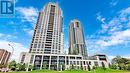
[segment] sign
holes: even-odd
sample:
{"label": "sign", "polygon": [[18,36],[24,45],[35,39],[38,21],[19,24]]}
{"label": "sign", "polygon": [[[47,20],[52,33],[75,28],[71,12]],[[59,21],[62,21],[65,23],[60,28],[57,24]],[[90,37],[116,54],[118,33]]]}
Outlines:
{"label": "sign", "polygon": [[14,11],[15,2],[14,1],[16,0],[0,0],[0,18],[3,17],[8,17],[6,18],[10,17],[14,17],[15,9]]}

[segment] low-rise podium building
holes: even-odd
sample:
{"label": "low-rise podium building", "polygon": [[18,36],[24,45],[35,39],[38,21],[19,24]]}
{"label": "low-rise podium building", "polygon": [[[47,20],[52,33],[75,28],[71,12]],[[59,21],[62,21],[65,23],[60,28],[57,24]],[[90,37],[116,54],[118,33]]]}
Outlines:
{"label": "low-rise podium building", "polygon": [[[71,69],[73,65],[75,69],[81,69],[79,68],[83,67],[83,70],[88,70],[88,66],[89,67],[92,69],[94,67],[104,67],[104,65],[107,69],[109,67],[109,63],[107,58],[106,55],[103,55],[103,57],[101,60],[101,56],[99,55],[92,56],[85,59],[84,59],[82,55],[76,55],[60,54],[37,54],[25,53],[20,54],[24,56],[25,56],[24,62],[21,61],[23,60],[20,60],[22,64],[23,63],[27,63],[28,65],[28,69],[30,65],[31,66],[34,66],[35,69],[42,69],[57,70],[61,70],[61,67],[63,71],[64,70]],[[102,60],[103,58],[105,60]]]}

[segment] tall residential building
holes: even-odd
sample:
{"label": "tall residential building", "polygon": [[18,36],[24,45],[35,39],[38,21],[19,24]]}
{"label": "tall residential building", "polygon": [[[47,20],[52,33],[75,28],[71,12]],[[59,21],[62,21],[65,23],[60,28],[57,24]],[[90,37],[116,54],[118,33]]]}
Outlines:
{"label": "tall residential building", "polygon": [[86,47],[84,35],[82,25],[81,27],[81,22],[79,20],[75,19],[71,21],[69,27],[69,54],[80,55],[87,56],[87,48]]}
{"label": "tall residential building", "polygon": [[7,64],[9,60],[11,53],[6,50],[2,49],[0,49],[0,64],[3,65]]}
{"label": "tall residential building", "polygon": [[[70,53],[73,53],[69,55],[68,54],[64,54],[63,47],[64,42],[62,29],[63,19],[62,11],[56,3],[49,2],[49,3],[45,5],[45,6],[41,11],[39,14],[36,26],[34,32],[32,42],[31,44],[29,53],[23,52],[21,53],[20,58],[20,63],[24,63],[28,64],[26,70],[32,70],[30,69],[33,65],[34,69],[38,69],[59,70],[66,70],[72,68],[72,64],[75,68],[76,69],[80,69],[81,65],[85,71],[86,69],[87,71],[89,65],[91,69],[95,66],[97,66],[101,67],[101,62],[104,61],[105,67],[108,67],[108,63],[107,62],[103,60],[101,61],[97,58],[96,57],[92,57],[92,59],[88,57],[83,57],[87,55],[85,42],[83,34],[83,32],[82,28],[80,24],[80,21],[76,20],[73,20],[70,25]],[[78,55],[72,55],[73,54],[75,50],[77,51],[74,53]]]}
{"label": "tall residential building", "polygon": [[64,41],[63,36],[64,36],[63,33],[62,29],[63,19],[62,11],[60,7],[59,7],[57,3],[55,3],[49,2],[49,3],[45,5],[45,6],[39,13],[39,14],[36,26],[34,32],[32,42],[30,48],[30,53],[36,53],[51,54],[59,54],[63,53],[64,44],[63,41],[64,43],[63,39]]}

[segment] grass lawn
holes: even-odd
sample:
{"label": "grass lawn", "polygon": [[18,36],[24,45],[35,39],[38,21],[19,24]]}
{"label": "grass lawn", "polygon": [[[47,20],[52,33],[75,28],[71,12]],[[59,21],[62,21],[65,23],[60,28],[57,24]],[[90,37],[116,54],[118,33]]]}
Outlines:
{"label": "grass lawn", "polygon": [[89,71],[75,70],[68,70],[60,72],[61,71],[56,71],[42,70],[38,70],[30,72],[8,72],[10,73],[130,73],[130,71],[126,71],[116,70],[112,70],[108,69],[105,71],[101,69],[97,69],[95,72],[93,71]]}

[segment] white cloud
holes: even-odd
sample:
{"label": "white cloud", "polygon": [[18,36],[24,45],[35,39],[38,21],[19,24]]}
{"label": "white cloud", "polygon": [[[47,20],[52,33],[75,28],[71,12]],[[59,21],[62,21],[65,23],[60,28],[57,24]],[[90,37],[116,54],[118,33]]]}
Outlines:
{"label": "white cloud", "polygon": [[89,55],[99,54],[102,49],[102,47],[100,47],[100,45],[96,43],[98,40],[99,39],[93,38],[95,36],[90,36],[86,39],[86,43],[88,54]]}
{"label": "white cloud", "polygon": [[28,49],[24,47],[25,46],[20,43],[15,42],[11,42],[3,40],[0,40],[0,47],[1,49],[5,49],[11,52],[13,51],[13,49],[7,44],[10,44],[14,47],[14,51],[12,56],[11,59],[11,60],[15,60],[14,59],[18,62],[19,58],[21,52],[28,52]]}
{"label": "white cloud", "polygon": [[[119,13],[108,22],[103,23],[102,26],[102,30],[99,32],[103,33],[107,33],[110,34],[115,32],[122,31],[123,28],[128,29],[130,28],[130,7],[129,7],[125,9],[122,9],[122,10],[118,12]],[[101,15],[100,14],[100,16],[101,16]],[[102,22],[102,21],[101,20],[101,22]]]}
{"label": "white cloud", "polygon": [[0,33],[0,37],[4,36],[2,35],[4,34]]}
{"label": "white cloud", "polygon": [[116,6],[118,4],[119,0],[112,0],[112,2],[110,2],[110,6]]}
{"label": "white cloud", "polygon": [[118,15],[116,15],[108,21],[107,20],[106,22],[107,18],[103,19],[104,17],[99,13],[97,13],[97,18],[101,23],[101,28],[102,26],[101,30],[97,30],[99,31],[97,32],[92,35],[88,37],[87,36],[87,41],[88,51],[91,53],[89,54],[94,53],[98,53],[102,52],[106,49],[112,46],[125,45],[124,48],[125,46],[127,47],[130,45],[127,43],[130,43],[130,7],[123,9],[116,14]]}
{"label": "white cloud", "polygon": [[12,35],[8,34],[0,33],[0,39],[6,40],[13,39],[17,38],[17,36]]}
{"label": "white cloud", "polygon": [[22,22],[29,22],[34,25],[36,22],[38,14],[38,9],[37,9],[33,7],[16,7],[16,11],[20,14],[20,18],[22,19]]}
{"label": "white cloud", "polygon": [[109,60],[110,61],[117,56],[109,55],[107,56]]}
{"label": "white cloud", "polygon": [[101,39],[97,41],[97,45],[98,44],[102,47],[112,46],[115,45],[124,44],[128,42],[130,42],[130,29],[128,29],[126,30],[113,33],[110,37],[108,36],[105,37],[108,39]]}
{"label": "white cloud", "polygon": [[5,49],[11,52],[13,51],[12,48],[7,44],[11,44],[14,48],[14,52],[12,58],[11,56],[11,60],[15,59],[17,62],[19,60],[19,56],[21,52],[27,52],[28,51],[27,47],[26,49],[25,46],[20,43],[15,42],[11,42],[8,40],[16,39],[17,37],[13,35],[8,34],[0,33],[0,49]]}
{"label": "white cloud", "polygon": [[97,19],[103,23],[105,24],[105,22],[106,18],[102,17],[100,13],[97,13]]}
{"label": "white cloud", "polygon": [[34,32],[34,30],[30,30],[28,33],[30,33],[28,34],[32,36]]}
{"label": "white cloud", "polygon": [[108,35],[104,36],[102,37],[104,37],[108,39],[109,40],[103,39],[99,39],[99,41],[97,43],[102,46],[111,46],[125,43],[130,42],[130,38],[129,40],[130,36],[130,28],[128,27],[130,22],[130,7],[127,8],[122,10],[118,12],[118,15],[113,18],[112,17],[112,21],[111,19],[107,24],[102,24],[102,30],[100,32]]}
{"label": "white cloud", "polygon": [[34,32],[34,30],[32,29],[24,29],[26,28],[22,29],[29,35],[32,36]]}

